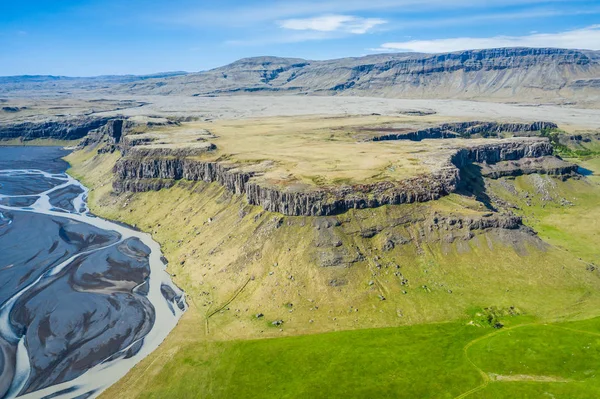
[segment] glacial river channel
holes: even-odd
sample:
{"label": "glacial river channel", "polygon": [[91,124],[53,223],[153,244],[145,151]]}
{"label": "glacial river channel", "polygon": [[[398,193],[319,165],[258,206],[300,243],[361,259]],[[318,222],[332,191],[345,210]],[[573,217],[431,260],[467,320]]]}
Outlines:
{"label": "glacial river channel", "polygon": [[93,398],[126,374],[133,366],[158,347],[175,326],[186,307],[183,293],[171,281],[159,246],[149,235],[90,214],[86,201],[88,190],[82,184],[65,173],[68,164],[59,158],[68,153],[57,147],[0,147],[0,398]]}

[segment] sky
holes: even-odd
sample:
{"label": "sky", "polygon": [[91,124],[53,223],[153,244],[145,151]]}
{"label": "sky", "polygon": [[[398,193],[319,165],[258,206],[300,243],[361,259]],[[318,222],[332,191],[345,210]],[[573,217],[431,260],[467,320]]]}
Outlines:
{"label": "sky", "polygon": [[30,0],[16,1],[0,0],[0,75],[46,75],[89,76],[119,74],[147,74],[169,71],[199,71],[221,66],[241,58],[266,55],[312,59],[326,59],[365,55],[386,52],[420,52],[435,53],[481,48],[525,46],[600,49],[600,0],[293,0],[195,0],[79,0]]}

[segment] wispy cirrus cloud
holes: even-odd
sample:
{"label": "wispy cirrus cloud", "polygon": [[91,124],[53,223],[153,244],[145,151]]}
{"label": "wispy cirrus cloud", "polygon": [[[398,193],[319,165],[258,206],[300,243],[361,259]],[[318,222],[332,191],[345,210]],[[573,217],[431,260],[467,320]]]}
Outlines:
{"label": "wispy cirrus cloud", "polygon": [[[490,22],[509,21],[528,19],[550,18],[560,16],[578,16],[600,14],[600,7],[591,7],[582,9],[578,8],[572,9],[559,9],[558,8],[533,8],[512,12],[497,12],[465,15],[457,17],[430,19],[426,21],[421,19],[413,20],[399,20],[395,21],[396,25],[404,29],[415,28],[425,26],[437,28],[447,26],[469,25],[473,26],[490,23]],[[530,32],[534,34],[539,32]]]}
{"label": "wispy cirrus cloud", "polygon": [[225,42],[226,45],[233,46],[260,46],[276,44],[287,44],[334,39],[345,37],[341,34],[336,32],[310,31],[298,31],[286,34],[263,36],[245,39],[229,40]]}
{"label": "wispy cirrus cloud", "polygon": [[282,28],[290,30],[328,32],[338,32],[356,34],[364,34],[376,27],[387,23],[386,20],[379,18],[366,18],[348,15],[323,15],[310,18],[290,19],[278,21],[278,25]]}
{"label": "wispy cirrus cloud", "polygon": [[407,51],[429,53],[439,53],[475,49],[511,47],[548,47],[582,49],[600,50],[600,24],[583,28],[555,33],[534,33],[522,36],[497,36],[485,38],[469,37],[462,37],[427,40],[415,40],[385,43],[371,51]]}
{"label": "wispy cirrus cloud", "polygon": [[531,6],[539,4],[564,4],[576,7],[578,3],[584,0],[379,0],[375,1],[355,0],[302,0],[298,1],[278,0],[262,1],[258,7],[253,1],[227,6],[227,1],[215,2],[199,8],[188,8],[184,10],[177,9],[172,11],[162,10],[158,16],[154,14],[150,19],[168,24],[178,25],[199,26],[213,25],[240,27],[293,18],[307,18],[314,15],[371,13],[384,11],[411,12],[433,10],[475,10],[493,7],[524,6]]}
{"label": "wispy cirrus cloud", "polygon": [[386,20],[379,18],[366,18],[348,15],[322,15],[309,18],[297,18],[277,21],[275,26],[281,30],[281,34],[238,40],[230,40],[225,43],[229,45],[242,46],[258,46],[272,44],[295,43],[336,39],[341,39],[349,36],[366,34],[373,31],[379,26],[387,23]]}

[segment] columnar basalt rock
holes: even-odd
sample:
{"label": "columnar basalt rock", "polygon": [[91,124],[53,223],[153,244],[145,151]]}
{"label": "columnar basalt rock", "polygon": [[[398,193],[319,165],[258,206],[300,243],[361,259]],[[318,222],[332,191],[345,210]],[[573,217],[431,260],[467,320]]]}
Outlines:
{"label": "columnar basalt rock", "polygon": [[52,121],[34,122],[24,122],[4,123],[0,124],[0,140],[7,140],[19,138],[25,141],[37,139],[79,140],[88,135],[92,131],[104,126],[113,118],[107,117],[80,117],[71,119],[61,119]]}
{"label": "columnar basalt rock", "polygon": [[552,156],[545,156],[537,158],[524,158],[517,160],[500,162],[493,164],[479,164],[481,171],[481,175],[488,178],[496,179],[507,176],[516,176],[532,174],[536,173],[554,176],[559,176],[564,178],[577,176],[578,165],[563,161],[562,159]]}
{"label": "columnar basalt rock", "polygon": [[420,141],[426,139],[437,139],[467,137],[478,134],[482,134],[495,136],[504,133],[511,133],[516,134],[521,133],[538,132],[545,129],[555,129],[559,126],[551,122],[546,122],[542,121],[530,123],[507,123],[489,122],[471,121],[469,122],[446,123],[438,126],[413,131],[393,132],[377,135],[367,139],[367,141],[377,141],[400,140]]}
{"label": "columnar basalt rock", "polygon": [[113,186],[116,191],[143,191],[159,189],[165,187],[165,181],[184,180],[194,181],[217,182],[233,193],[245,196],[249,204],[261,206],[268,211],[294,216],[323,216],[337,214],[353,209],[371,208],[388,205],[422,202],[438,199],[455,191],[459,182],[460,168],[472,163],[490,163],[548,156],[552,155],[552,147],[548,140],[537,138],[519,138],[458,149],[442,167],[433,173],[425,174],[399,181],[391,181],[363,184],[295,189],[266,183],[259,179],[263,168],[252,170],[244,166],[222,162],[207,162],[186,158],[134,157],[125,157],[116,164],[114,170],[116,180]]}
{"label": "columnar basalt rock", "polygon": [[549,140],[537,138],[523,138],[514,140],[507,140],[501,143],[480,144],[458,150],[451,158],[451,163],[459,169],[469,163],[495,163],[503,161],[517,160],[523,158],[534,158],[553,155],[553,148]]}

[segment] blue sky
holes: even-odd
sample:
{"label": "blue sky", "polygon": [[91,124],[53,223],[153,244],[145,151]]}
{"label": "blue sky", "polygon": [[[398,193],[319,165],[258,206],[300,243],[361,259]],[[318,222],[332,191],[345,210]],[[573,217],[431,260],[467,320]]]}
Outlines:
{"label": "blue sky", "polygon": [[199,71],[223,65],[243,57],[269,55],[315,59],[325,59],[394,51],[442,52],[472,48],[519,46],[585,48],[600,50],[600,0],[303,0],[299,1],[271,0],[262,1],[246,0],[197,1],[183,0],[86,0],[80,1],[52,0],[2,1],[0,5],[0,75],[39,74],[86,76],[105,74],[145,74],[163,71]]}

